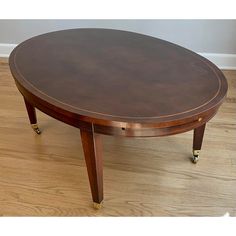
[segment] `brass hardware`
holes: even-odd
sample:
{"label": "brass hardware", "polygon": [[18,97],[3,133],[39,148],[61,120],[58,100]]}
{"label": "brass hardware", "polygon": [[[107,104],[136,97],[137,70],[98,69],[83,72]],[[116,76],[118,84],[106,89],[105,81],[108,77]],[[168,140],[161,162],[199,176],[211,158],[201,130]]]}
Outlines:
{"label": "brass hardware", "polygon": [[41,133],[40,129],[39,129],[37,124],[31,124],[31,126],[33,129],[37,134],[41,134]]}
{"label": "brass hardware", "polygon": [[199,159],[199,156],[194,156],[192,157],[192,161],[195,165],[198,161]]}
{"label": "brass hardware", "polygon": [[199,118],[198,121],[200,122],[202,119],[203,118]]}
{"label": "brass hardware", "polygon": [[193,150],[193,154],[192,161],[195,165],[198,161],[199,159],[200,150]]}
{"label": "brass hardware", "polygon": [[100,203],[93,202],[93,206],[95,210],[96,208],[98,210],[102,208],[102,202]]}
{"label": "brass hardware", "polygon": [[200,152],[200,150],[193,150],[193,156],[199,156]]}

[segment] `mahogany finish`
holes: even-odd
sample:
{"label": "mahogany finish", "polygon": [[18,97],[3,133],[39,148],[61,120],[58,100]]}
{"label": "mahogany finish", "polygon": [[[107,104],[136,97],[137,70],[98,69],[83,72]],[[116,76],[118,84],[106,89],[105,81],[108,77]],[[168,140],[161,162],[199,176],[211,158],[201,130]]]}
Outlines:
{"label": "mahogany finish", "polygon": [[203,125],[199,127],[194,129],[193,142],[193,150],[201,150],[203,138],[206,124]]}
{"label": "mahogany finish", "polygon": [[33,106],[24,98],[24,100],[26,108],[28,114],[29,120],[31,124],[37,124],[37,120],[35,107]]}
{"label": "mahogany finish", "polygon": [[81,130],[81,137],[84,153],[87,168],[93,200],[93,201],[97,203],[101,203],[103,199],[103,172],[102,155],[102,151],[101,136],[100,135],[93,132],[87,132],[83,130]]}
{"label": "mahogany finish", "polygon": [[227,88],[227,83],[223,74],[216,66],[206,59],[191,51],[169,42],[148,36],[125,31],[102,29],[73,29],[44,34],[30,39],[17,46],[10,55],[9,63],[13,77],[19,90],[25,98],[30,121],[36,120],[33,106],[55,118],[80,129],[93,199],[97,204],[103,200],[102,181],[102,172],[100,139],[97,134],[119,135],[132,137],[143,136],[161,136],[175,134],[188,131],[194,129],[194,141],[193,148],[201,148],[205,124],[214,116],[226,96]]}

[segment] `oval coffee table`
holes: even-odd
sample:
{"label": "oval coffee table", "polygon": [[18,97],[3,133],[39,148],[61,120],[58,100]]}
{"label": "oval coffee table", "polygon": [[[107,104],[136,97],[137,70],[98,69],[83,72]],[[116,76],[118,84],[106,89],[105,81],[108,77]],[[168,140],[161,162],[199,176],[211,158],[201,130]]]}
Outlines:
{"label": "oval coffee table", "polygon": [[130,32],[105,29],[73,29],[44,34],[27,40],[16,47],[11,54],[9,60],[10,68],[16,84],[24,99],[30,122],[36,133],[40,133],[37,123],[35,108],[61,121],[80,129],[82,142],[94,205],[99,208],[103,198],[103,170],[100,134],[136,137],[147,137],[171,135],[194,130],[193,141],[193,163],[197,162],[202,143],[206,123],[214,116],[226,96],[227,88],[227,82],[223,74],[216,66],[206,59],[193,52],[169,42],[148,36]]}

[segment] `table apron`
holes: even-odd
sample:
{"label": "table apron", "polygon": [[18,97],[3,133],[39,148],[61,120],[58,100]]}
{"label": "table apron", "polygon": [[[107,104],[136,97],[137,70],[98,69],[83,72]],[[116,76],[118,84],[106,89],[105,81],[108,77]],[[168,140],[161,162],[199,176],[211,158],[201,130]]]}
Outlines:
{"label": "table apron", "polygon": [[[189,119],[186,119],[186,121],[179,121],[173,122],[173,124],[168,126],[160,124],[142,124],[136,125],[132,123],[111,122],[112,125],[104,125],[91,122],[84,121],[82,115],[81,117],[59,108],[54,106],[53,105],[41,100],[36,96],[27,91],[27,90],[16,82],[17,87],[26,100],[30,103],[35,107],[44,113],[58,120],[75,127],[85,131],[98,133],[106,135],[114,135],[130,137],[152,137],[172,135],[189,131],[198,127],[204,124],[210,120],[216,113],[219,106],[217,106],[209,111]],[[200,121],[197,117],[201,117]]]}
{"label": "table apron", "polygon": [[201,121],[197,120],[179,125],[172,126],[159,128],[155,127],[151,128],[136,128],[138,129],[132,128],[128,128],[110,127],[98,125],[94,124],[94,132],[103,134],[108,135],[114,135],[130,137],[154,137],[172,135],[189,131],[201,126],[207,122],[213,117],[214,117],[217,112],[217,109],[216,111],[212,113],[208,116],[204,117]]}

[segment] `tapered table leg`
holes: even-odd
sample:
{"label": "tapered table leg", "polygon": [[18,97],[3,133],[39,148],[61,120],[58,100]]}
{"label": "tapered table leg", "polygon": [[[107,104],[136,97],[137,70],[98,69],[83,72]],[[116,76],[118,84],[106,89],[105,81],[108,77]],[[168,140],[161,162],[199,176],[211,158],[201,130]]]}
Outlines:
{"label": "tapered table leg", "polygon": [[84,153],[87,169],[92,195],[93,200],[95,209],[96,208],[101,208],[101,204],[103,199],[103,172],[102,153],[102,149],[101,136],[98,134],[94,133],[92,128],[92,131],[87,131],[81,130],[81,136]]}
{"label": "tapered table leg", "polygon": [[33,129],[37,134],[40,134],[41,132],[38,127],[37,122],[36,112],[35,107],[33,107],[24,97],[24,100],[27,111],[30,122]]}
{"label": "tapered table leg", "polygon": [[193,157],[192,159],[193,163],[197,163],[198,159],[199,161],[199,156],[202,145],[203,138],[206,124],[203,124],[203,125],[194,129],[193,142]]}

